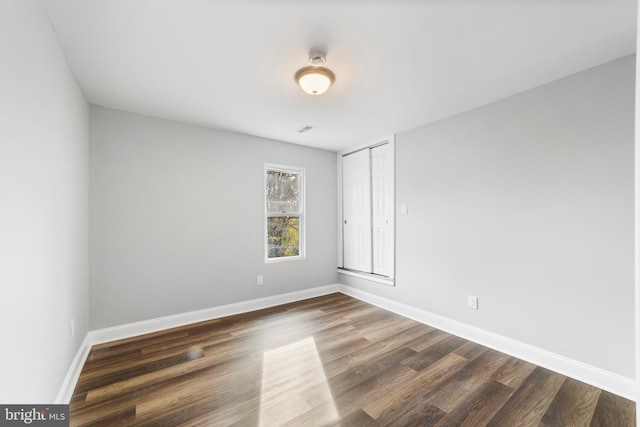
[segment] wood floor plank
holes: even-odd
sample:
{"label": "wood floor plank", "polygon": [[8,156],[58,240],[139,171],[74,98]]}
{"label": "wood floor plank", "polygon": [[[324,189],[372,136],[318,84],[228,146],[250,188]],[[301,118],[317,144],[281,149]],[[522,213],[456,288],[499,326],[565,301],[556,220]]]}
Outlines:
{"label": "wood floor plank", "polygon": [[370,343],[368,345],[348,353],[341,357],[326,362],[323,366],[327,378],[332,378],[353,368],[356,368],[363,365],[372,360],[383,355],[388,352],[394,350],[383,342],[378,343]]}
{"label": "wood floor plank", "polygon": [[320,340],[316,341],[318,345],[318,350],[322,360],[326,364],[330,363],[333,361],[346,357],[351,354],[361,351],[370,346],[371,342],[357,335],[348,333],[340,338],[336,338],[330,341],[326,340]]}
{"label": "wood floor plank", "polygon": [[598,400],[600,394],[600,390],[594,387],[570,378],[567,378],[563,383],[558,393],[541,420],[545,425],[570,426],[588,426],[593,416]]}
{"label": "wood floor plank", "polygon": [[[428,427],[435,426],[441,418],[442,419],[446,414],[442,410],[434,406],[421,404],[413,407],[411,411],[405,411],[401,413],[393,420],[393,424],[400,426],[413,427]],[[381,425],[392,425],[390,419]]]}
{"label": "wood floor plank", "polygon": [[164,388],[153,393],[136,404],[137,416],[142,420],[154,420],[157,414],[165,414],[177,411],[184,411],[185,408],[194,407],[193,412],[206,406],[209,408],[232,403],[240,399],[245,400],[257,397],[260,392],[260,388],[251,377],[239,379],[231,376],[221,377],[213,371],[188,376],[188,377],[172,383],[165,383]]}
{"label": "wood floor plank", "polygon": [[394,316],[393,318],[374,323],[361,328],[361,335],[365,338],[371,341],[377,342],[386,339],[384,338],[394,337],[412,327],[420,325],[419,323],[409,319],[399,316]]}
{"label": "wood floor plank", "polygon": [[[153,342],[161,342],[176,337],[185,336],[189,334],[184,327],[179,328],[174,328],[167,330],[163,330],[113,341],[99,344],[95,344],[92,348],[92,354],[97,355],[104,353],[109,353],[113,354],[117,349],[125,347],[129,349],[142,347]],[[219,323],[218,318],[213,321],[208,321],[211,323]]]}
{"label": "wood floor plank", "polygon": [[70,426],[76,426],[315,426],[487,426],[635,426],[635,403],[445,332],[400,316],[339,293],[254,311],[94,346],[83,368],[70,404]]}
{"label": "wood floor plank", "polygon": [[416,374],[412,379],[397,386],[384,395],[372,402],[362,408],[373,418],[380,423],[390,422],[406,410],[407,405],[418,406],[421,404],[420,400],[438,385],[443,382],[468,362],[468,360],[454,353],[450,353]]}
{"label": "wood floor plank", "polygon": [[99,370],[103,367],[122,364],[120,363],[125,363],[142,355],[141,348],[133,348],[126,352],[121,352],[118,354],[113,354],[106,356],[104,354],[94,354],[92,350],[86,359],[83,369],[88,371],[91,370]]}
{"label": "wood floor plank", "polygon": [[202,351],[195,350],[182,351],[178,354],[163,358],[155,358],[147,363],[141,364],[137,364],[131,367],[125,367],[116,371],[97,376],[93,376],[89,377],[90,373],[82,381],[77,384],[77,391],[84,391],[101,387],[117,383],[131,377],[135,377],[181,364],[204,356]]}
{"label": "wood floor plank", "polygon": [[611,426],[622,427],[628,427],[635,426],[635,404],[631,401],[619,397],[605,391],[601,391],[593,416],[591,420],[590,427],[607,427]]}
{"label": "wood floor plank", "polygon": [[438,329],[434,329],[426,334],[411,341],[407,346],[417,352],[421,352],[430,347],[437,344],[446,339],[451,337],[452,335]]}
{"label": "wood floor plank", "polygon": [[515,392],[495,416],[486,426],[502,426],[509,425],[509,420],[518,420],[519,425],[526,426],[537,424],[555,397],[566,377],[537,366],[532,372],[526,380]]}
{"label": "wood floor plank", "polygon": [[514,389],[518,388],[526,379],[536,367],[536,366],[520,359],[515,358],[511,358],[492,376],[495,380],[505,385]]}
{"label": "wood floor plank", "polygon": [[[366,321],[367,316],[371,315],[375,315],[380,309],[375,306],[369,305],[358,300],[358,304],[355,304],[349,307],[341,307],[341,310],[333,312],[332,314],[341,316],[346,319],[352,324],[357,326],[359,321]],[[325,308],[323,311],[327,311]]]}
{"label": "wood floor plank", "polygon": [[[158,371],[147,373],[88,391],[86,401],[104,400],[134,391],[134,390],[158,383],[166,381],[192,373],[201,371],[213,367],[221,369],[228,369],[228,365],[233,365],[233,362],[226,365],[222,364],[225,362],[217,363],[215,357],[203,357],[198,359],[167,368],[162,369]],[[236,359],[236,363],[246,363],[246,360]]]}
{"label": "wood floor plank", "polygon": [[485,381],[482,387],[478,388],[475,394],[465,400],[463,404],[457,406],[436,424],[439,427],[471,427],[484,426],[491,420],[512,394],[514,390],[495,380],[490,379]]}
{"label": "wood floor plank", "polygon": [[417,371],[419,371],[436,362],[448,354],[452,353],[466,343],[467,341],[462,338],[451,335],[437,343],[428,347],[421,351],[409,357],[401,362]]}
{"label": "wood floor plank", "polygon": [[168,384],[164,389],[139,401],[137,405],[137,412],[136,425],[143,425],[154,426],[165,422],[169,425],[180,424],[207,414],[212,413],[221,419],[227,421],[223,414],[232,419],[242,413],[242,408],[248,406],[253,408],[260,399],[260,389],[253,379],[244,377],[239,379],[232,375],[222,379],[212,372],[207,372],[204,381],[200,380],[201,375],[190,375],[186,378],[172,384]]}
{"label": "wood floor plank", "polygon": [[73,425],[78,426],[94,426],[105,425],[103,426],[116,425],[119,423],[123,425],[132,425],[136,414],[136,405],[130,403],[125,406],[116,409],[111,405],[104,405],[94,408],[90,411],[73,411]]}
{"label": "wood floor plank", "polygon": [[[332,423],[332,427],[377,427],[380,425],[367,414],[363,410],[359,409],[355,411],[340,419],[338,422]],[[315,424],[310,425],[323,425],[313,423]]]}
{"label": "wood floor plank", "polygon": [[366,403],[374,400],[386,394],[397,385],[412,378],[416,373],[412,369],[400,364],[396,364],[381,372],[368,378],[341,393],[336,393],[331,381],[329,381],[332,397],[330,401],[325,399],[318,405],[319,400],[314,398],[318,391],[310,395],[308,390],[303,396],[314,407],[310,411],[284,425],[290,427],[313,425],[330,425],[334,423],[332,414],[337,410],[341,417],[349,417],[354,412],[359,412]]}
{"label": "wood floor plank", "polygon": [[227,341],[234,338],[228,330],[218,331],[217,328],[211,328],[211,326],[198,326],[195,329],[189,332],[188,336],[182,339],[178,339],[168,340],[157,343],[147,345],[141,348],[141,355],[145,356],[160,353],[164,353],[174,351],[177,349],[183,349],[185,346],[194,345],[202,346],[206,344],[210,345],[215,343]]}
{"label": "wood floor plank", "polygon": [[470,398],[475,395],[475,392],[483,386],[488,378],[508,360],[509,356],[493,350],[487,350],[481,355],[471,361],[465,366],[459,370],[448,379],[430,392],[424,399],[430,404],[439,408],[448,413],[460,406],[465,406]]}
{"label": "wood floor plank", "polygon": [[[332,394],[340,394],[377,375],[382,372],[386,371],[392,367],[400,364],[398,363],[409,355],[415,353],[411,350],[406,348],[399,348],[395,350],[384,354],[367,362],[328,379]],[[314,406],[319,404],[321,397],[317,387],[308,387],[302,394],[304,398]]]}
{"label": "wood floor plank", "polygon": [[[390,336],[389,336],[377,341],[391,348],[396,348],[400,346],[407,347],[408,349],[407,343],[412,342],[430,333],[434,329],[424,325],[418,324],[417,325],[413,325]],[[415,349],[411,351],[415,353]]]}
{"label": "wood floor plank", "polygon": [[118,411],[113,411],[113,410],[103,417],[97,419],[93,418],[89,421],[83,422],[82,419],[74,419],[74,425],[86,427],[106,427],[129,426],[136,425],[136,413],[134,405],[130,405],[123,409]]}
{"label": "wood floor plank", "polygon": [[471,342],[466,342],[465,344],[453,351],[457,354],[462,356],[466,358],[470,361],[473,360],[488,350],[488,348],[479,344]]}

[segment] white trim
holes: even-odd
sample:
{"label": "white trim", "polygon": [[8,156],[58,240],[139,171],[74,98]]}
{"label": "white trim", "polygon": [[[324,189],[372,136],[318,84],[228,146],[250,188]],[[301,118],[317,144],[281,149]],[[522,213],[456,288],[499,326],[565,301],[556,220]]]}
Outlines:
{"label": "white trim", "polygon": [[334,284],[325,286],[257,299],[143,321],[89,332],[77,352],[72,362],[56,399],[56,403],[61,404],[69,403],[82,369],[92,345],[123,339],[198,322],[262,309],[338,292],[445,331],[575,379],[632,400],[636,401],[636,384],[634,380],[509,338],[401,303],[341,284]]}
{"label": "white trim", "polygon": [[92,344],[98,344],[127,338],[199,322],[253,311],[337,292],[339,291],[339,284],[325,286],[241,302],[200,310],[168,316],[107,328],[90,332]]}
{"label": "white trim", "polygon": [[360,144],[356,146],[350,147],[337,153],[338,157],[340,158],[348,154],[356,152],[365,149],[370,148],[388,143],[395,144],[395,134],[388,135],[389,136],[364,143]]}
{"label": "white trim", "polygon": [[510,355],[586,383],[634,401],[636,397],[636,383],[633,379],[616,374],[519,341],[490,332],[482,329],[423,310],[360,290],[344,285],[340,285],[340,292],[358,299],[420,322]]}
{"label": "white trim", "polygon": [[55,400],[55,404],[68,404],[72,397],[76,385],[83,367],[88,356],[92,345],[91,340],[90,333],[88,333],[81,344],[72,361]]}
{"label": "white trim", "polygon": [[[636,56],[635,118],[634,159],[634,261],[635,319],[634,323],[635,329],[635,365],[636,389],[635,393],[636,397],[636,402],[640,402],[640,83],[640,57]],[[640,427],[640,405],[636,404],[636,424]],[[635,19],[640,26],[640,8]],[[640,32],[636,32],[637,43],[640,43]]]}
{"label": "white trim", "polygon": [[[343,221],[342,180],[342,160],[345,155],[369,148],[381,145],[387,143],[391,144],[395,159],[395,135],[391,135],[380,139],[357,145],[336,153],[337,169],[337,218],[338,222],[337,233],[337,267],[340,268],[344,267],[343,250],[343,230],[341,225]],[[395,160],[394,161],[394,180],[395,178]],[[394,185],[394,194],[395,192],[395,183]],[[394,197],[394,205],[395,203],[395,195]],[[395,218],[394,220],[394,228],[395,226]]]}
{"label": "white trim", "polygon": [[352,276],[383,284],[390,286],[395,286],[395,280],[381,276],[377,276],[373,274],[370,274],[356,271],[348,270],[342,268],[338,268],[337,272],[340,274]]}
{"label": "white trim", "polygon": [[69,404],[82,369],[93,345],[109,342],[164,330],[189,324],[253,311],[329,294],[339,292],[339,284],[324,286],[226,305],[132,323],[88,332],[74,358],[64,379],[56,399],[56,404]]}
{"label": "white trim", "polygon": [[342,189],[342,155],[338,154],[336,155],[337,169],[337,209],[336,213],[337,219],[337,242],[336,265],[339,269],[344,266],[343,246],[343,212]]}
{"label": "white trim", "polygon": [[392,211],[393,237],[393,243],[394,247],[393,254],[393,272],[392,276],[388,282],[382,282],[378,280],[372,280],[391,286],[395,286],[395,281],[392,279],[395,277],[396,247],[395,241],[396,227],[395,208],[396,204],[395,189],[395,171],[396,167],[395,162],[395,133],[389,136],[351,147],[341,151],[336,154],[337,168],[337,217],[338,221],[337,234],[337,267],[341,270],[344,266],[343,241],[343,212],[342,165],[344,156],[359,151],[376,147],[381,145],[388,144],[391,148],[392,165],[393,207]]}
{"label": "white trim", "polygon": [[[264,163],[264,182],[263,186],[264,202],[264,259],[266,264],[292,260],[301,260],[306,259],[306,173],[306,169],[302,167],[298,167],[268,163]],[[291,212],[292,216],[297,216],[299,219],[299,229],[298,233],[299,241],[299,255],[295,256],[291,256],[274,258],[269,258],[268,253],[268,218],[281,215],[267,212],[267,174],[269,170],[296,173],[299,179],[299,210],[296,212]]]}

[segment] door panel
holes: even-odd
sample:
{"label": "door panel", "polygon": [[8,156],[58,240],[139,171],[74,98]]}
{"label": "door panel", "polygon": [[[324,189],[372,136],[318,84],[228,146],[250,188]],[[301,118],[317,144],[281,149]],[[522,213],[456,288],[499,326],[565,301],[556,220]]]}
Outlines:
{"label": "door panel", "polygon": [[372,224],[373,234],[372,245],[373,249],[372,272],[384,276],[393,277],[394,271],[394,208],[393,169],[391,148],[388,143],[371,149],[371,179],[373,184],[372,193]]}
{"label": "door panel", "polygon": [[372,272],[372,247],[371,198],[370,159],[370,149],[365,149],[343,157],[343,245],[344,268],[370,273]]}

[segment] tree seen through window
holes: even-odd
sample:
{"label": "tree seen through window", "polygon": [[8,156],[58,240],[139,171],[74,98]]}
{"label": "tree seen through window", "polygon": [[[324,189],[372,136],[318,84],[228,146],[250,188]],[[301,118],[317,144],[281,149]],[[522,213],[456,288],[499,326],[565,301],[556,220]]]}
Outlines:
{"label": "tree seen through window", "polygon": [[287,257],[297,257],[302,255],[301,247],[302,203],[302,170],[296,169],[284,169],[266,166],[266,217],[267,259],[273,259]]}

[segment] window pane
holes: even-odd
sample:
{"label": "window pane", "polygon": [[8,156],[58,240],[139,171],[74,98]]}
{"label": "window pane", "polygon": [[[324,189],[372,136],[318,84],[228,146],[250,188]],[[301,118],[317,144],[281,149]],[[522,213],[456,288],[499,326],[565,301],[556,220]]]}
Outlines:
{"label": "window pane", "polygon": [[299,195],[299,173],[273,170],[267,170],[267,213],[273,213],[296,212],[300,212]]}
{"label": "window pane", "polygon": [[267,217],[268,258],[273,258],[295,256],[299,256],[299,230],[300,218],[288,216]]}

